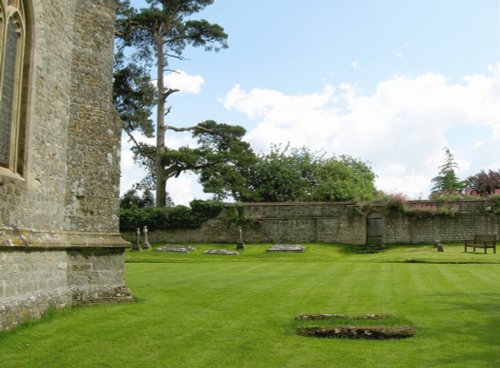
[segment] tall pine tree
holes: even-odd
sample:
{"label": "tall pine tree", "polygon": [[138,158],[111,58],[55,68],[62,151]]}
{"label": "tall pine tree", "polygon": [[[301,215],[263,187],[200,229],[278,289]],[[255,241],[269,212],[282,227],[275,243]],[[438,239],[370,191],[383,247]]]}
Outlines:
{"label": "tall pine tree", "polygon": [[454,157],[448,147],[444,147],[445,157],[444,164],[440,166],[438,176],[432,179],[433,185],[431,196],[435,196],[441,194],[447,195],[454,194],[458,194],[462,192],[465,186],[465,182],[460,180],[456,175],[455,170],[458,169],[458,164],[455,162]]}
{"label": "tall pine tree", "polygon": [[[211,4],[214,0],[147,0],[149,7],[138,10],[131,7],[128,0],[122,0],[117,2],[119,7],[116,27],[118,60],[122,70],[121,74],[115,73],[115,103],[122,118],[125,117],[125,130],[135,145],[134,152],[146,165],[156,187],[156,207],[165,206],[167,196],[166,183],[170,176],[167,156],[171,155],[165,143],[165,135],[168,130],[177,132],[188,131],[197,136],[201,130],[208,134],[212,132],[202,123],[188,127],[179,127],[165,124],[165,118],[172,109],[167,103],[168,97],[179,91],[164,84],[165,73],[174,72],[169,66],[169,59],[182,60],[186,46],[202,47],[207,51],[217,51],[227,47],[227,35],[222,27],[204,20],[195,20],[189,18]],[[132,135],[136,130],[150,136],[156,135],[156,144],[152,156],[151,147],[137,142]],[[151,92],[148,88],[147,78],[153,67],[156,67],[155,89]],[[148,113],[156,103],[156,122],[150,121]],[[185,158],[188,162],[192,161],[192,152],[186,147]],[[180,167],[189,167],[189,165],[176,165]]]}

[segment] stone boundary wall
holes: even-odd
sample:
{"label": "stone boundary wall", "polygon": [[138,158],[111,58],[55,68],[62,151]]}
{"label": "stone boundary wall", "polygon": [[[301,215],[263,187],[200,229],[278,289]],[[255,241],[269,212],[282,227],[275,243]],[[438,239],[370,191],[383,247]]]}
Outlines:
{"label": "stone boundary wall", "polygon": [[[378,212],[384,220],[383,242],[387,244],[401,244],[428,243],[437,240],[443,242],[461,242],[467,239],[472,239],[476,233],[496,234],[500,240],[500,216],[494,214],[494,204],[484,200],[466,200],[446,203],[448,207],[453,207],[456,212],[452,215],[419,216],[405,213],[396,209],[391,209],[384,203],[366,203],[346,202],[324,203],[265,203],[245,204],[245,211],[259,221],[244,226],[244,242],[291,243],[319,242],[324,243],[366,244],[367,215],[373,212]],[[238,239],[238,229],[233,225],[229,224],[224,211],[216,218],[208,221],[198,229],[179,229],[149,232],[149,241],[153,243],[236,243]],[[425,207],[442,206],[444,202],[420,201],[407,202],[410,207]],[[132,233],[124,233],[124,238],[135,243],[136,235]]]}

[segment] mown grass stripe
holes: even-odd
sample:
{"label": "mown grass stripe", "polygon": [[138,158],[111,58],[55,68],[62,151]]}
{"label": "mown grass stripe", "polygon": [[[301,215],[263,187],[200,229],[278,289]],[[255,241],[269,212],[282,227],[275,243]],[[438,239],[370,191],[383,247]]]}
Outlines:
{"label": "mown grass stripe", "polygon": [[[441,260],[442,254],[433,253],[430,247],[395,247],[379,254],[365,255],[352,254],[337,245],[308,245],[305,254],[265,256],[263,246],[254,246],[237,259],[215,258],[194,254],[190,262],[180,262],[177,256],[151,254],[146,251],[136,255],[144,260],[153,256],[158,263],[129,263],[126,268],[127,282],[140,301],[134,304],[80,308],[54,313],[56,317],[0,336],[1,367],[73,367],[77,361],[79,367],[247,367],[348,367],[500,367],[500,352],[497,345],[500,320],[499,265],[482,264],[415,264],[386,262],[418,256],[431,260]],[[290,333],[296,314],[321,312],[357,314],[387,312],[395,315],[394,323],[407,322],[417,328],[416,338],[399,341],[357,341],[308,339]],[[446,246],[447,258],[474,259],[479,257],[461,254],[457,245],[456,252]],[[496,255],[487,255],[489,260],[497,260]]]}

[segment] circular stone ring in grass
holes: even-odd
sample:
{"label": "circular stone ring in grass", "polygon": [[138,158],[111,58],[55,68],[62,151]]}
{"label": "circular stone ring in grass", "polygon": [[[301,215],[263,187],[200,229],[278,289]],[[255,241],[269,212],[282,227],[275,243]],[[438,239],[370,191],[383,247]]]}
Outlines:
{"label": "circular stone ring in grass", "polygon": [[221,249],[209,249],[211,250],[207,250],[202,254],[215,255],[239,255],[239,252],[233,250]]}

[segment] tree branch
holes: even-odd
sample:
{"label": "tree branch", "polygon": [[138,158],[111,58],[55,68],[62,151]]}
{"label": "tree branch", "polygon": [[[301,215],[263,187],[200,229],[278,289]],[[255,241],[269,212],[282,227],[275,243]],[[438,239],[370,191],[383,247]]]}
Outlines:
{"label": "tree branch", "polygon": [[163,95],[165,99],[167,98],[174,93],[176,93],[180,91],[179,89],[174,89],[168,88],[163,94]]}
{"label": "tree branch", "polygon": [[127,134],[129,138],[133,143],[136,148],[140,148],[140,144],[139,143],[132,134],[129,128],[124,128],[124,129]]}
{"label": "tree branch", "polygon": [[170,58],[174,58],[180,60],[187,60],[186,58],[180,55],[171,54],[169,53],[165,53],[165,56]]}
{"label": "tree branch", "polygon": [[179,177],[182,172],[187,171],[195,171],[200,170],[210,165],[208,163],[204,164],[187,166],[176,163],[165,170],[166,177],[168,178],[175,177],[175,178]]}
{"label": "tree branch", "polygon": [[180,168],[178,164],[173,165],[175,166],[170,166],[169,168],[165,170],[165,175],[167,178],[174,177],[172,176],[178,177],[182,171],[181,166]]}
{"label": "tree branch", "polygon": [[201,124],[196,124],[198,125],[187,127],[183,127],[181,128],[169,125],[167,125],[165,126],[165,130],[171,130],[177,132],[181,132],[192,131],[198,129],[208,133],[214,133],[214,131],[205,127]]}
{"label": "tree branch", "polygon": [[166,125],[165,128],[165,130],[171,130],[177,132],[182,132],[191,131],[197,128],[197,126],[194,126],[181,128],[169,125]]}

